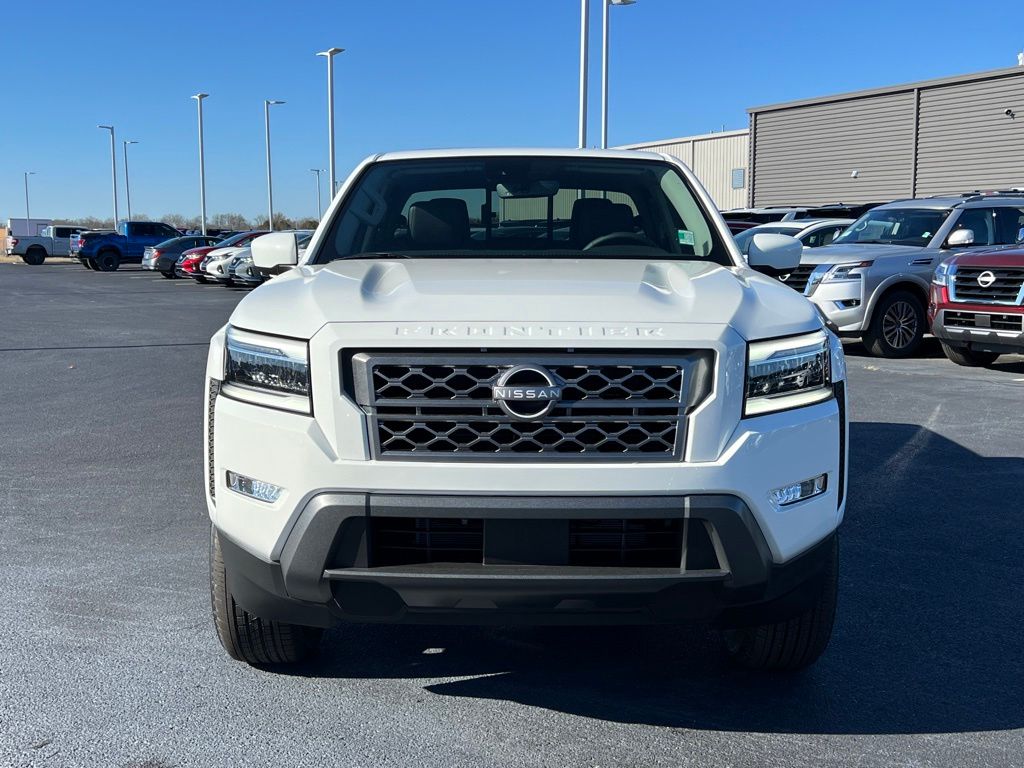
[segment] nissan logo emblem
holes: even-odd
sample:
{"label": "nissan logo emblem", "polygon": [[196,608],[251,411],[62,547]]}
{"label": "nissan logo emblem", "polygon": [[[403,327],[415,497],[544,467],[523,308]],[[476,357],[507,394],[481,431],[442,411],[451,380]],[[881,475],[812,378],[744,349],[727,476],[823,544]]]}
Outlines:
{"label": "nissan logo emblem", "polygon": [[992,285],[996,280],[996,275],[990,269],[978,274],[977,281],[980,286],[986,288]]}
{"label": "nissan logo emblem", "polygon": [[562,388],[552,374],[543,368],[521,364],[503,372],[492,387],[492,398],[508,416],[521,420],[531,420],[541,418],[547,415],[555,408],[562,396]]}

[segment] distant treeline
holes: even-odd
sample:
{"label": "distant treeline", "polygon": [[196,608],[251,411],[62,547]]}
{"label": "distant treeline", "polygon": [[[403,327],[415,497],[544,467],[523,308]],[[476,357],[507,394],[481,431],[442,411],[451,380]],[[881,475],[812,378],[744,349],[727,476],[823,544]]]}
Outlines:
{"label": "distant treeline", "polygon": [[[263,229],[267,227],[267,216],[250,219],[239,213],[220,213],[208,217],[206,225],[210,228],[238,231],[252,229]],[[197,215],[189,217],[178,214],[167,214],[157,217],[152,217],[144,213],[132,215],[134,221],[158,221],[163,222],[183,231],[200,229],[200,219]],[[280,214],[275,214],[274,219],[275,229],[315,229],[318,224],[318,220],[311,218],[292,219]],[[95,217],[81,217],[77,218],[57,218],[56,221],[88,227],[92,229],[109,229],[113,227],[112,219],[106,219]]]}

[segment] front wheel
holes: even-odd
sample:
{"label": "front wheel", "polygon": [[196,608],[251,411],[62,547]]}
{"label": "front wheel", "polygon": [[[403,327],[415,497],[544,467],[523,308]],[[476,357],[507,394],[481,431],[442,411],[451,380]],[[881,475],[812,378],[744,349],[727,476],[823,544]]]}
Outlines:
{"label": "front wheel", "polygon": [[808,610],[788,620],[728,631],[724,635],[727,651],[733,663],[749,669],[775,671],[798,671],[815,663],[828,646],[831,637],[836,609],[838,585],[838,536],[834,536],[824,570],[819,577],[820,587],[815,600]]}
{"label": "front wheel", "polygon": [[317,649],[322,630],[314,628],[263,619],[247,611],[236,603],[227,583],[227,576],[218,535],[215,528],[211,525],[210,562],[211,604],[215,628],[221,644],[232,658],[254,665],[287,664],[297,663],[313,655]]}
{"label": "front wheel", "polygon": [[959,365],[969,367],[978,367],[990,365],[999,357],[998,353],[985,352],[973,350],[966,347],[955,347],[941,341],[942,349],[946,357],[951,361]]}
{"label": "front wheel", "polygon": [[897,290],[884,296],[875,308],[868,330],[863,336],[864,343],[870,353],[876,357],[895,358],[905,358],[913,355],[921,345],[925,330],[925,308],[920,299],[911,292]]}
{"label": "front wheel", "polygon": [[176,279],[177,275],[173,272],[162,272],[160,273],[164,278],[169,279]]}

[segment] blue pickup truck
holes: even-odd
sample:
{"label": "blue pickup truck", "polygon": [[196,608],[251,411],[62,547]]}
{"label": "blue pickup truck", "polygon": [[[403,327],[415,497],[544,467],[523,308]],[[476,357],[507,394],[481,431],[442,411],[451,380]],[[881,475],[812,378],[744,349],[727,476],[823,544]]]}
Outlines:
{"label": "blue pickup truck", "polygon": [[106,231],[86,231],[79,234],[77,239],[72,238],[71,255],[76,258],[87,268],[100,271],[115,271],[123,263],[140,263],[146,247],[180,236],[180,232],[167,224],[155,222],[124,221],[119,223],[116,232]]}

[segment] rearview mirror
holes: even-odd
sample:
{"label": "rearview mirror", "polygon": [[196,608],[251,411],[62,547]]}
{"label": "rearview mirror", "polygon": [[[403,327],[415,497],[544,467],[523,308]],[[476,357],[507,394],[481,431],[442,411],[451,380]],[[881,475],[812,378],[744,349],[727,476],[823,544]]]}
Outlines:
{"label": "rearview mirror", "polygon": [[800,264],[803,248],[799,240],[790,236],[778,234],[761,233],[753,236],[747,244],[746,253],[749,266],[771,276],[776,276],[790,272]]}
{"label": "rearview mirror", "polygon": [[270,271],[295,266],[298,260],[298,250],[296,234],[289,232],[267,234],[256,238],[251,243],[253,263],[257,269]]}
{"label": "rearview mirror", "polygon": [[963,247],[973,245],[975,241],[974,230],[963,228],[965,229],[959,229],[950,234],[947,240],[947,247],[953,248],[958,247]]}

